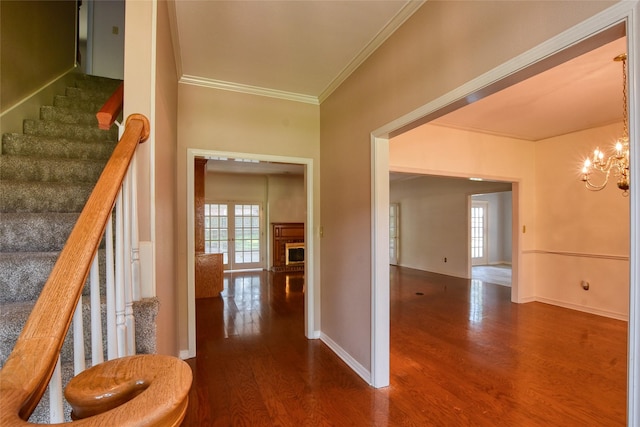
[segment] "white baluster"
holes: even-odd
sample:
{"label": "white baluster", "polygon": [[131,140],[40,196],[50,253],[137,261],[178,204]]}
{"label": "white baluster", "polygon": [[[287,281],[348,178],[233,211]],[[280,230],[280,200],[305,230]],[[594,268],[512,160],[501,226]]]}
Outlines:
{"label": "white baluster", "polygon": [[133,355],[135,352],[135,323],[133,313],[132,267],[131,256],[131,197],[130,192],[131,184],[130,173],[124,179],[122,189],[123,211],[124,215],[123,220],[123,234],[124,274],[125,319],[126,329],[127,351],[126,355]]}
{"label": "white baluster", "polygon": [[85,370],[85,357],[84,334],[82,310],[82,297],[81,297],[75,309],[73,321],[73,337],[74,359],[74,374],[77,375]]}
{"label": "white baluster", "polygon": [[119,193],[116,203],[116,225],[115,236],[116,240],[115,247],[115,295],[116,317],[116,330],[118,349],[118,357],[123,357],[127,355],[126,342],[125,305],[125,298],[124,283],[125,279],[124,272],[123,232],[123,213],[122,192]]}
{"label": "white baluster", "polygon": [[49,407],[50,423],[60,423],[64,421],[63,408],[63,395],[61,375],[61,365],[60,356],[58,356],[58,360],[49,384]]}
{"label": "white baluster", "polygon": [[104,361],[103,339],[100,292],[99,264],[98,255],[96,252],[90,271],[90,289],[91,325],[91,335],[92,367]]}
{"label": "white baluster", "polygon": [[140,268],[139,253],[139,242],[137,206],[137,176],[136,155],[135,152],[129,169],[129,174],[131,182],[130,190],[131,200],[131,253],[132,271],[133,301],[139,301],[141,297]]}
{"label": "white baluster", "polygon": [[112,221],[113,219],[112,214],[106,224],[105,237],[106,267],[106,301],[107,307],[106,311],[107,323],[107,354],[109,361],[118,357],[117,345],[116,322],[115,286],[114,267],[115,267],[113,241],[113,226]]}

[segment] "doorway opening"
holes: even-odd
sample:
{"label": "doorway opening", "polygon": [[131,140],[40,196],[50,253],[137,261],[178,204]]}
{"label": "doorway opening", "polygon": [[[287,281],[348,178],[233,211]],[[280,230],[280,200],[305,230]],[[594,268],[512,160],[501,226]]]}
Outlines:
{"label": "doorway opening", "polygon": [[[428,174],[441,174],[442,170],[435,167],[418,170],[414,167],[403,170],[390,167],[389,139],[429,122],[467,104],[470,99],[479,99],[532,76],[619,37],[620,29],[624,30],[626,23],[622,17],[603,16],[582,24],[562,35],[516,58],[412,112],[372,132],[372,168],[373,172],[372,187],[373,232],[372,251],[372,310],[371,383],[375,388],[389,385],[389,260],[388,256],[389,232],[388,216],[389,202],[389,189],[385,178],[390,170]],[[519,212],[526,207],[521,205],[521,186],[518,177],[498,176],[488,169],[483,177],[513,182],[513,268],[514,284],[520,283],[522,278],[518,258],[522,251],[518,230],[526,231],[526,225],[519,222]],[[513,302],[525,302],[527,295],[520,296],[520,289],[514,285],[512,297]],[[472,178],[462,168],[449,171],[452,176]],[[627,10],[626,17],[633,13]]]}
{"label": "doorway opening", "polygon": [[[242,159],[247,162],[260,163],[260,162],[298,165],[304,167],[305,219],[305,253],[304,286],[305,336],[310,339],[315,339],[319,337],[319,327],[316,323],[316,317],[315,313],[319,311],[320,300],[315,282],[315,242],[313,230],[316,222],[314,196],[314,164],[313,159],[309,158],[278,156],[250,153],[238,153],[196,149],[187,149],[187,256],[188,276],[187,291],[187,307],[189,357],[195,357],[196,350],[195,267],[195,231],[194,164],[196,159]],[[242,247],[237,247],[234,256],[240,253],[243,259],[254,259],[255,239],[251,238],[254,232],[255,217],[252,213],[251,202],[236,202],[235,207],[242,206],[243,214],[238,217],[242,225]],[[265,216],[269,222],[269,213],[265,206]],[[247,215],[243,215],[245,206],[248,206]],[[243,239],[246,233],[247,239]],[[234,234],[236,229],[234,225]]]}
{"label": "doorway opening", "polygon": [[511,287],[512,279],[512,197],[511,190],[501,192],[477,194],[471,195],[470,225],[470,249],[471,279]]}

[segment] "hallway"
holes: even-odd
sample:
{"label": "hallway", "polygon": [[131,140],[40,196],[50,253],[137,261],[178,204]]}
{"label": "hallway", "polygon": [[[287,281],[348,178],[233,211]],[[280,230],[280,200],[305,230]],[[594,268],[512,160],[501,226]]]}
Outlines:
{"label": "hallway", "polygon": [[451,426],[455,425],[492,426],[499,420],[502,426],[624,426],[626,418],[626,323],[539,303],[516,305],[509,301],[510,288],[402,268],[391,267],[391,387],[376,390],[368,386],[319,340],[307,340],[303,334],[303,297],[301,276],[265,272],[237,273],[228,276],[222,298],[197,299],[197,357],[188,361],[194,371],[194,381],[184,426]]}

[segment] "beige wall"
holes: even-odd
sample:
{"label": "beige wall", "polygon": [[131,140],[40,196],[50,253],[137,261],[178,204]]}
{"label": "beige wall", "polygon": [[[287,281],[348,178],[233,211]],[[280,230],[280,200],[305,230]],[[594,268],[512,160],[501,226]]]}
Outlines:
{"label": "beige wall", "polygon": [[[188,275],[187,220],[187,149],[212,150],[314,159],[313,179],[315,187],[312,196],[316,208],[315,217],[319,217],[319,106],[188,85],[180,84],[178,92],[178,143],[177,164],[178,202],[177,225],[177,255],[180,328],[180,349],[187,349],[187,279]],[[319,265],[319,248],[315,249],[315,264]],[[319,272],[316,272],[315,283],[319,283]],[[318,323],[319,310],[315,310]]]}
{"label": "beige wall", "polygon": [[206,203],[225,202],[247,202],[260,203],[264,209],[262,218],[265,235],[269,239],[263,240],[265,259],[264,268],[271,268],[273,256],[270,250],[270,243],[273,237],[271,233],[271,223],[280,222],[306,222],[306,189],[304,183],[304,177],[300,175],[270,175],[215,173],[210,172],[206,174],[205,189],[205,199]]}
{"label": "beige wall", "polygon": [[179,355],[177,331],[177,280],[175,259],[177,254],[176,247],[176,233],[177,193],[176,189],[177,113],[177,74],[170,32],[167,2],[158,2],[157,31],[155,103],[155,196],[155,229],[156,243],[155,247],[156,285],[156,294],[160,301],[160,309],[157,320],[157,344],[158,352],[162,354]]}
{"label": "beige wall", "polygon": [[75,63],[76,1],[1,1],[0,6],[0,85],[1,89],[0,112],[5,110],[74,67]]}
{"label": "beige wall", "polygon": [[[416,13],[341,86],[321,106],[322,221],[324,228],[322,243],[322,331],[367,370],[371,368],[371,136],[371,132],[406,114],[545,41],[614,3],[580,2],[427,1]],[[517,186],[513,196],[519,199],[524,223],[532,225],[534,203],[533,170],[503,172],[510,178],[523,176],[521,188]],[[469,167],[488,173],[492,160],[487,147],[478,147],[475,158],[457,166],[457,173],[467,173]],[[446,146],[422,159],[429,163],[430,157],[458,155],[457,147]],[[521,249],[535,248],[531,234],[524,234]],[[534,296],[533,285],[528,283],[527,295]],[[521,155],[509,148],[506,156]],[[533,146],[522,149],[533,154]],[[523,268],[532,268],[531,263],[524,263]],[[425,167],[415,159],[416,167]]]}

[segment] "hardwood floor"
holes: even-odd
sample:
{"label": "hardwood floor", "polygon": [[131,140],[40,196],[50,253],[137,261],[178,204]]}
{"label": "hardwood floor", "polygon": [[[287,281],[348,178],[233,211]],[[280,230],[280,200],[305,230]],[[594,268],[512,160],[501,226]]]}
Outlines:
{"label": "hardwood floor", "polygon": [[377,390],[368,386],[319,340],[305,340],[303,333],[303,300],[301,276],[261,272],[230,275],[221,298],[197,299],[197,357],[188,361],[195,374],[184,426],[596,426],[624,426],[626,421],[626,322],[596,316],[539,303],[511,304],[508,287],[448,277],[409,269],[391,267],[391,386]]}

